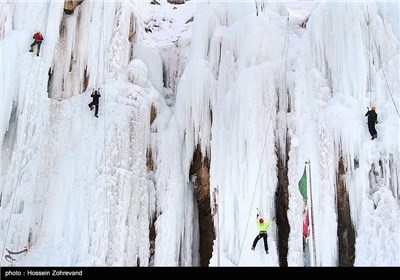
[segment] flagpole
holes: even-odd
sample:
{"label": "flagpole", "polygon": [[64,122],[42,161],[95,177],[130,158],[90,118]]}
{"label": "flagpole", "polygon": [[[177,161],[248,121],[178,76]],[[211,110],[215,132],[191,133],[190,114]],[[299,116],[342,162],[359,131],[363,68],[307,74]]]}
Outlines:
{"label": "flagpole", "polygon": [[305,162],[308,167],[309,171],[310,193],[311,211],[311,227],[312,236],[313,252],[314,266],[317,266],[316,255],[315,236],[314,218],[313,207],[312,193],[311,174],[311,167],[310,160],[309,160]]}

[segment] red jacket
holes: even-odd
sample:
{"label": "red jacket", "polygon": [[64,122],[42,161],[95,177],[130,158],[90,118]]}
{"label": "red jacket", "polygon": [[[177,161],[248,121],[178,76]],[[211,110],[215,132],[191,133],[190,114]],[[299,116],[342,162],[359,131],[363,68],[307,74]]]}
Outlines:
{"label": "red jacket", "polygon": [[304,238],[307,238],[309,235],[309,218],[308,209],[304,217],[304,213],[303,216],[303,234]]}
{"label": "red jacket", "polygon": [[33,39],[38,40],[43,40],[44,39],[42,35],[38,32],[34,34]]}

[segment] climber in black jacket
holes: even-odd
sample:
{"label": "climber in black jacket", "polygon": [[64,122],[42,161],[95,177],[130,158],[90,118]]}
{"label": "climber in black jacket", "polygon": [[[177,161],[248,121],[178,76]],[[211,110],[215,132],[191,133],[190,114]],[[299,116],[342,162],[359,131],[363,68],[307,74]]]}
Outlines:
{"label": "climber in black jacket", "polygon": [[93,101],[90,103],[88,105],[91,111],[92,109],[93,111],[93,106],[95,106],[95,112],[94,116],[97,117],[98,117],[99,98],[101,97],[101,96],[98,90],[96,89],[92,92],[91,97],[93,97]]}
{"label": "climber in black jacket", "polygon": [[371,110],[370,110],[364,115],[367,116],[368,116],[368,125],[369,131],[372,137],[371,140],[377,138],[377,132],[375,128],[375,124],[379,123],[378,122],[377,117],[377,113],[375,112],[376,108],[375,106],[371,106]]}

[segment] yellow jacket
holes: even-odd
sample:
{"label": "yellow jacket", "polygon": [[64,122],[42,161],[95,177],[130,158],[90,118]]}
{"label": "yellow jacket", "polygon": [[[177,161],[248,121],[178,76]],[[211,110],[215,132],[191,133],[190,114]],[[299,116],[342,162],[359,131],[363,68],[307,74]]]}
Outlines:
{"label": "yellow jacket", "polygon": [[262,223],[259,222],[259,218],[256,218],[256,223],[258,227],[260,232],[262,231],[266,231],[269,226],[273,223],[273,221],[265,222],[265,221]]}

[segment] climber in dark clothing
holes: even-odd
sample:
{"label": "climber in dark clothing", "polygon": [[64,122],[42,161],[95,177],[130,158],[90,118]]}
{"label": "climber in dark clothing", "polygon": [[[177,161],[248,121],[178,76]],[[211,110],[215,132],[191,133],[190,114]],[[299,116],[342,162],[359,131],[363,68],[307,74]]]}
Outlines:
{"label": "climber in dark clothing", "polygon": [[375,124],[379,123],[378,122],[377,117],[377,113],[375,112],[376,108],[375,106],[371,106],[371,110],[370,110],[364,115],[367,116],[368,116],[368,125],[369,131],[372,137],[371,140],[377,138],[377,132],[375,128]]}
{"label": "climber in dark clothing", "polygon": [[37,54],[35,55],[39,56],[40,49],[42,42],[44,39],[41,33],[40,32],[36,32],[33,37],[34,41],[30,46],[30,48],[29,52],[33,52],[34,51],[33,48],[36,44],[37,46]]}
{"label": "climber in dark clothing", "polygon": [[98,90],[97,91],[96,89],[92,92],[91,97],[93,97],[93,101],[90,103],[88,105],[91,111],[92,109],[93,111],[93,106],[95,106],[95,115],[93,116],[98,117],[99,98],[101,97],[101,96]]}

